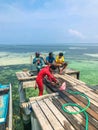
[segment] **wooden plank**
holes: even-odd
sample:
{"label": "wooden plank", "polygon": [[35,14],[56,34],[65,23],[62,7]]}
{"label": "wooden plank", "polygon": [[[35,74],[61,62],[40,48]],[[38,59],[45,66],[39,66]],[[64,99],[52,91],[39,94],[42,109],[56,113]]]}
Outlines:
{"label": "wooden plank", "polygon": [[42,99],[54,96],[57,96],[59,94],[57,93],[53,93],[51,94],[47,94],[42,96],[34,97],[29,98],[29,101],[32,102],[36,100],[42,100]]}
{"label": "wooden plank", "polygon": [[[35,79],[36,78],[36,74],[35,76],[31,76],[29,73],[29,71],[23,72],[25,71],[20,71],[22,72],[16,72],[16,75],[18,79],[18,80],[22,81],[20,80],[25,80],[28,79],[26,80],[31,79]],[[66,72],[64,73],[70,74],[74,74],[80,72],[75,70],[66,69]]]}
{"label": "wooden plank", "polygon": [[[80,81],[77,82],[77,79],[75,83],[73,80],[71,80],[72,84],[70,83],[70,79],[68,76],[67,79],[65,77],[61,78],[65,81],[67,81],[69,84],[71,89],[72,88],[74,90],[80,91],[81,93],[81,89],[83,93],[86,93],[86,95],[89,94],[88,98],[89,97],[91,96],[91,99],[90,100],[92,104],[93,102],[92,106],[93,106],[94,103],[94,105],[93,110],[91,106],[89,109],[88,107],[87,111],[89,114],[89,129],[93,130],[97,130],[98,128],[98,112],[97,114],[98,110],[97,111],[98,107],[97,108],[98,103],[95,101],[98,99],[97,97],[98,95],[91,91],[91,89],[87,89],[89,88],[85,85],[87,84],[85,84],[80,83]],[[69,98],[71,100],[67,100],[68,102],[72,101],[71,102],[73,101],[75,103],[79,102],[81,106],[81,102],[83,106],[84,108],[86,103],[83,102],[83,104],[80,99],[73,95],[74,96],[70,95],[72,96],[70,97],[65,94],[63,95],[67,96],[66,98],[64,97],[64,102],[62,103],[65,103],[65,100]],[[78,121],[82,123],[83,126],[85,126],[85,121],[84,117],[81,121],[81,117],[82,116],[78,115],[75,117],[74,115],[74,118],[78,120],[76,121],[75,119],[73,123],[72,119],[71,121],[71,117],[70,117],[69,116],[68,121],[69,119],[70,118],[70,123],[71,122],[76,125],[73,126],[77,129],[78,124],[75,123]],[[63,99],[63,97],[60,95],[62,98],[59,100],[58,98],[57,100],[62,101]],[[74,86],[71,85],[75,84],[74,85]],[[57,104],[58,102],[58,101],[56,102]],[[72,108],[70,109],[71,111],[72,109]],[[73,108],[75,109],[76,109],[78,108]],[[92,94],[93,96],[90,95]],[[77,89],[78,87],[78,90]],[[93,97],[94,96],[96,97]],[[60,108],[61,110],[61,107]]]}
{"label": "wooden plank", "polygon": [[74,78],[67,74],[62,75],[56,74],[54,75],[58,78],[61,78],[68,81],[74,85],[79,84],[85,84],[85,83],[75,78]]}
{"label": "wooden plank", "polygon": [[29,71],[26,72],[27,76],[31,77],[29,76],[31,76],[29,72]]}
{"label": "wooden plank", "polygon": [[63,75],[56,74],[56,76],[60,77],[64,79],[69,79],[69,81],[76,85],[77,84],[85,84],[85,82],[79,80],[74,78],[67,74]]}
{"label": "wooden plank", "polygon": [[67,74],[74,78],[77,78],[77,75],[75,74]]}
{"label": "wooden plank", "polygon": [[34,102],[40,100],[44,99],[49,97],[58,96],[58,93],[51,93],[53,94],[42,95],[44,96],[33,97],[29,98],[29,102],[23,102],[21,105],[22,108],[26,108],[27,107]]}
{"label": "wooden plank", "polygon": [[94,94],[90,95],[92,94],[87,91],[84,91],[83,88],[82,90],[80,85],[78,86],[74,87],[76,86],[72,87],[74,88],[82,93],[86,94],[90,99],[90,101],[98,107],[98,101],[95,97],[91,96]]}
{"label": "wooden plank", "polygon": [[98,94],[98,90],[95,90],[96,94]]}
{"label": "wooden plank", "polygon": [[36,101],[44,99],[49,97],[58,96],[58,93],[51,93],[53,94],[42,95],[44,96],[33,97],[29,98],[29,102],[23,102],[21,105],[22,109],[23,108],[29,107],[27,106],[29,105]]}
{"label": "wooden plank", "polygon": [[[67,119],[65,119],[67,118],[62,115],[64,114],[60,114],[62,113],[56,108],[56,105],[55,107],[51,101],[50,99],[49,101],[49,97],[48,99],[44,99],[44,101],[52,112],[53,112],[56,117],[63,126],[64,127],[66,128],[65,125],[67,124],[67,129],[71,130],[75,130],[73,126],[72,127],[71,123],[69,123]],[[65,124],[65,122],[66,122],[66,123]]]}
{"label": "wooden plank", "polygon": [[[92,117],[92,120],[89,121],[94,121],[93,122],[94,123],[88,126],[91,128],[93,128],[93,124],[97,122],[96,121],[95,119],[95,122]],[[62,98],[64,98],[66,101],[66,97],[65,99],[66,95],[65,93]],[[68,101],[68,102],[72,102],[72,99],[71,99],[69,100]],[[95,124],[96,126],[97,128],[97,124]],[[65,98],[64,96],[65,94]],[[97,108],[96,107],[96,109],[97,109]],[[90,122],[90,123],[91,123],[91,122]]]}
{"label": "wooden plank", "polygon": [[84,85],[79,86],[84,90],[88,92],[95,97],[98,98],[98,96],[95,92],[94,94],[94,90],[93,92],[92,89],[91,90],[88,86]]}
{"label": "wooden plank", "polygon": [[[87,105],[87,100],[85,100],[82,96],[76,95],[72,95],[82,102]],[[98,113],[98,108],[95,106],[97,105],[91,102],[90,103],[90,108]],[[77,89],[71,88],[70,89],[71,91],[75,91],[80,92],[76,90]]]}
{"label": "wooden plank", "polygon": [[[12,130],[13,129],[12,126],[12,112],[13,114],[12,107],[12,87],[10,83],[9,88],[9,95],[10,93],[9,100],[9,104],[8,115],[7,119],[8,117],[6,124],[7,128],[6,126],[6,130]],[[5,129],[5,128],[4,127],[4,129]]]}
{"label": "wooden plank", "polygon": [[26,88],[33,87],[34,89],[35,85],[35,81],[27,81],[23,82],[23,88]]}
{"label": "wooden plank", "polygon": [[41,99],[39,102],[38,100],[38,105],[39,103],[40,107],[44,113],[46,117],[47,117],[49,122],[53,128],[53,129],[58,130],[64,130],[64,128],[61,124],[57,119],[55,116],[49,108],[45,103],[45,101],[44,103]]}
{"label": "wooden plank", "polygon": [[[77,114],[77,115],[73,115],[74,118],[73,118],[71,116],[68,119],[70,118],[71,119],[72,118],[73,120],[72,121],[70,120],[72,122],[72,124],[74,123],[74,125],[76,125],[77,126],[77,122],[78,122],[78,124],[80,124],[81,127],[82,127],[82,124],[85,127],[85,119],[84,119],[84,116],[81,117],[81,115],[80,114]],[[95,126],[91,124],[91,122],[89,122],[89,126],[88,126],[89,127],[89,130],[97,130],[97,128],[95,128]],[[68,107],[68,110],[71,111],[75,112],[77,109],[75,106],[74,109],[72,107]],[[58,102],[60,102],[62,105],[68,102],[65,102],[65,100],[62,99],[56,99],[59,100]],[[74,121],[74,119],[76,120],[77,119],[77,121],[73,122]],[[76,109],[74,110],[74,109]],[[69,114],[70,115],[70,114]]]}
{"label": "wooden plank", "polygon": [[76,83],[83,84],[84,84],[86,83],[78,79],[76,79],[74,78],[69,75],[65,74],[66,75],[61,75],[63,76],[70,79],[71,80]]}
{"label": "wooden plank", "polygon": [[[72,81],[72,83],[74,83],[76,82],[76,85],[78,84],[81,84],[81,85],[82,88],[86,90],[85,91],[87,90],[88,91],[92,94],[90,95],[94,95],[92,96],[98,98],[98,95],[95,93],[91,93],[92,91],[92,89],[88,87],[86,86],[88,85],[83,84],[82,85],[80,80],[74,79],[70,77],[69,78],[67,74],[67,78],[66,77],[64,78],[69,80],[66,81]],[[94,92],[94,91],[93,90],[93,92]],[[79,82],[80,82],[80,83],[79,83]],[[75,84],[74,84],[74,85],[75,85]]]}
{"label": "wooden plank", "polygon": [[[95,105],[98,104],[98,103],[96,102],[98,98],[97,98],[98,95],[96,93],[93,92],[88,90],[88,87],[86,87],[86,89],[83,88],[83,85],[76,85],[76,86],[72,86],[72,85],[70,86],[70,84],[67,84],[68,86],[67,87],[74,90],[74,91],[82,91],[83,93],[86,93],[86,95],[88,95],[89,96],[92,103]],[[64,82],[65,80],[61,82]],[[90,91],[90,94],[89,94]],[[96,98],[95,98],[96,95]],[[66,82],[67,83],[67,81]],[[83,91],[82,90],[83,90]]]}
{"label": "wooden plank", "polygon": [[[85,119],[82,113],[82,116],[80,112],[80,114],[74,115],[73,115],[77,120],[80,125],[82,124],[85,128]],[[73,108],[69,106],[67,109],[70,111],[74,112],[79,111],[79,109],[75,107],[72,107],[75,109],[71,109]],[[90,130],[96,130],[96,129],[90,122],[88,128]]]}
{"label": "wooden plank", "polygon": [[[80,126],[82,124],[85,128],[86,123],[85,125],[85,116],[81,113],[76,115],[74,115],[75,119],[76,117],[77,119],[80,123]],[[89,130],[97,130],[94,125],[90,122],[90,119],[88,123],[89,124],[88,127]],[[79,111],[79,109],[75,107],[74,108],[75,110],[73,112]],[[69,111],[71,111],[71,107],[70,106]],[[80,115],[81,114],[82,114],[82,116]],[[89,116],[89,115],[88,114],[88,116]]]}
{"label": "wooden plank", "polygon": [[35,76],[30,76],[26,73],[28,72],[16,72],[17,79],[20,81],[26,80],[35,79],[37,77]]}
{"label": "wooden plank", "polygon": [[66,71],[65,72],[70,73],[74,73],[81,72],[70,68],[68,68],[64,70]]}
{"label": "wooden plank", "polygon": [[65,113],[61,108],[61,107],[65,102],[66,104],[65,100],[63,100],[60,96],[58,99],[54,98],[53,101],[53,102],[55,105],[59,110],[67,119],[72,125],[75,129],[76,130],[81,130],[79,129],[84,130],[84,127],[81,125],[80,124],[78,121],[73,115]]}
{"label": "wooden plank", "polygon": [[24,78],[27,78],[28,76],[26,72],[23,72],[22,74]]}
{"label": "wooden plank", "polygon": [[[80,124],[82,127],[83,117],[81,114],[73,115],[75,114],[71,115],[69,113],[70,117],[68,118],[71,118],[74,120],[75,118],[75,123],[73,124],[77,125],[78,122],[79,126]],[[76,112],[76,108],[74,107],[68,106],[67,108],[66,106],[67,110],[74,112]],[[65,100],[61,99],[62,100],[58,99],[58,102],[59,100],[62,105],[67,103]],[[85,122],[83,125],[84,126],[85,126]],[[66,113],[65,112],[65,114],[66,114]],[[72,118],[72,117],[73,117],[74,118]],[[73,121],[72,120],[72,122],[73,122]],[[76,122],[77,122],[77,123],[76,123]]]}
{"label": "wooden plank", "polygon": [[[81,81],[76,79],[74,79],[70,77],[69,78],[67,74],[68,79],[67,77],[67,79],[71,80],[69,81],[73,80],[72,81],[77,83],[78,84],[79,83],[83,89],[88,91],[92,94],[93,94],[94,97],[98,98],[98,95],[96,93],[92,93],[92,89],[86,86],[88,85],[84,84],[81,84]],[[65,77],[65,79],[66,79],[66,78]]]}
{"label": "wooden plank", "polygon": [[71,76],[72,77],[77,78],[75,79],[79,79],[79,77],[80,71],[69,69],[65,69],[65,73]]}
{"label": "wooden plank", "polygon": [[9,115],[7,116],[9,116],[8,129],[8,130],[12,130],[12,87],[10,83],[10,94],[9,107]]}
{"label": "wooden plank", "polygon": [[[96,123],[98,123],[98,120],[96,118],[97,117],[96,111],[91,110],[89,107],[86,111],[88,112],[88,114],[91,114],[89,115],[91,117],[89,120],[90,124],[89,124],[89,127],[92,127],[94,130],[93,125],[95,125]],[[66,96],[68,96],[70,100],[72,100],[73,102],[81,106],[84,108],[85,106],[81,101],[79,101],[79,98],[75,98],[74,96],[71,95],[66,93]],[[91,118],[94,118],[94,120],[93,119],[91,120]],[[98,130],[98,126],[96,126]],[[93,124],[92,126],[91,124]],[[91,115],[91,116],[90,115]],[[93,122],[92,121],[93,121]]]}
{"label": "wooden plank", "polygon": [[40,124],[40,125],[42,129],[43,130],[53,130],[53,129],[48,121],[46,117],[37,103],[36,102],[32,104],[32,108],[37,119]]}
{"label": "wooden plank", "polygon": [[[90,89],[87,87],[85,85],[81,84],[81,82],[79,83],[79,81],[77,79],[74,80],[78,81],[79,84],[75,84],[73,85],[73,82],[72,83],[73,88],[77,89],[79,91],[84,93],[86,93],[87,96],[89,96],[90,98],[92,98],[91,100],[92,100],[92,103],[94,103],[97,104],[98,107],[97,101],[98,102],[98,95],[96,93],[93,93],[92,91],[90,91]],[[66,78],[64,76],[59,76],[62,77],[64,80],[67,80],[69,82],[71,81],[72,77],[70,76],[70,79],[69,78]],[[83,86],[85,86],[85,88]],[[92,100],[92,99],[94,99]],[[75,82],[74,82],[75,83]],[[94,100],[94,101],[93,101]]]}
{"label": "wooden plank", "polygon": [[[87,90],[88,89],[83,89],[82,86],[79,85],[79,86],[75,87],[74,85],[74,88],[81,92],[85,93],[87,95],[91,98],[91,101],[92,99],[94,103],[95,102],[98,107],[98,96],[97,98],[98,95],[92,92]],[[80,90],[79,89],[80,86]]]}
{"label": "wooden plank", "polygon": [[[85,106],[85,105],[73,96],[67,93],[65,94],[73,101],[84,108]],[[98,113],[97,113],[89,108],[86,110],[92,117],[94,117],[97,121],[98,119]]]}
{"label": "wooden plank", "polygon": [[[93,125],[89,126],[91,125],[88,126],[91,127],[95,126],[97,130],[98,128],[98,120],[97,120],[91,116],[89,114],[89,122]],[[68,95],[63,94],[67,97],[65,99],[65,96],[62,100],[62,97],[60,100],[61,102],[64,98],[64,101],[70,102],[75,101],[73,100],[68,97],[66,96]],[[78,100],[79,100],[79,98],[75,98]],[[78,102],[73,102],[76,103]],[[66,102],[62,102],[64,103]],[[81,102],[81,101],[80,100],[80,102]],[[98,108],[97,107],[97,109],[98,109]]]}
{"label": "wooden plank", "polygon": [[16,77],[17,75],[18,80],[22,78],[22,72],[16,72]]}
{"label": "wooden plank", "polygon": [[16,75],[19,80],[21,77],[21,71],[20,73],[16,72]]}

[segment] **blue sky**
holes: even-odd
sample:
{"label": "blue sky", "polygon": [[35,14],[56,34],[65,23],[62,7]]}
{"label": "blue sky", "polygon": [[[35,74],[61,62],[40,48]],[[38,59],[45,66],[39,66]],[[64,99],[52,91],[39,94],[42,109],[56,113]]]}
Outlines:
{"label": "blue sky", "polygon": [[80,44],[87,43],[98,43],[98,0],[0,0],[0,44],[34,44],[38,43],[42,44],[65,43],[82,43]]}

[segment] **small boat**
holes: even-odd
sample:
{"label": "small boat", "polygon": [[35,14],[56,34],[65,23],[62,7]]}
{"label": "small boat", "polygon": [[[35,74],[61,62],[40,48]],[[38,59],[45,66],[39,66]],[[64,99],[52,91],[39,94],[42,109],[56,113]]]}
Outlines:
{"label": "small boat", "polygon": [[6,130],[7,127],[8,129],[8,123],[9,125],[8,121],[9,123],[9,113],[11,109],[10,110],[11,105],[10,107],[11,104],[10,103],[11,97],[10,99],[11,95],[10,91],[11,89],[11,85],[10,84],[8,85],[4,85],[0,84],[0,130]]}

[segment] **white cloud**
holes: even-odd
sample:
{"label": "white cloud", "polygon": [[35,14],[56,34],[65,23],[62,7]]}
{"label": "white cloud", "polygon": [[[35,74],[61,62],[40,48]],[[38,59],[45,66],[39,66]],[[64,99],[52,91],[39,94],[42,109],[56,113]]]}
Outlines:
{"label": "white cloud", "polygon": [[78,37],[82,39],[84,39],[84,37],[82,33],[78,31],[73,29],[69,29],[68,32],[72,35]]}

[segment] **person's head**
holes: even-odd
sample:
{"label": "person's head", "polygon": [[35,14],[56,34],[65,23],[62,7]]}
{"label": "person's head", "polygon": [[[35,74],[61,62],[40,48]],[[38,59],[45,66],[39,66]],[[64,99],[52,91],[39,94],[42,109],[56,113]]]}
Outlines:
{"label": "person's head", "polygon": [[50,68],[51,73],[52,72],[56,70],[57,67],[55,65],[51,65]]}
{"label": "person's head", "polygon": [[53,53],[51,51],[49,54],[49,57],[53,57]]}
{"label": "person's head", "polygon": [[36,57],[39,57],[40,55],[39,51],[38,53],[37,51],[35,54]]}
{"label": "person's head", "polygon": [[61,51],[59,54],[59,57],[62,57],[63,55],[63,53]]}

